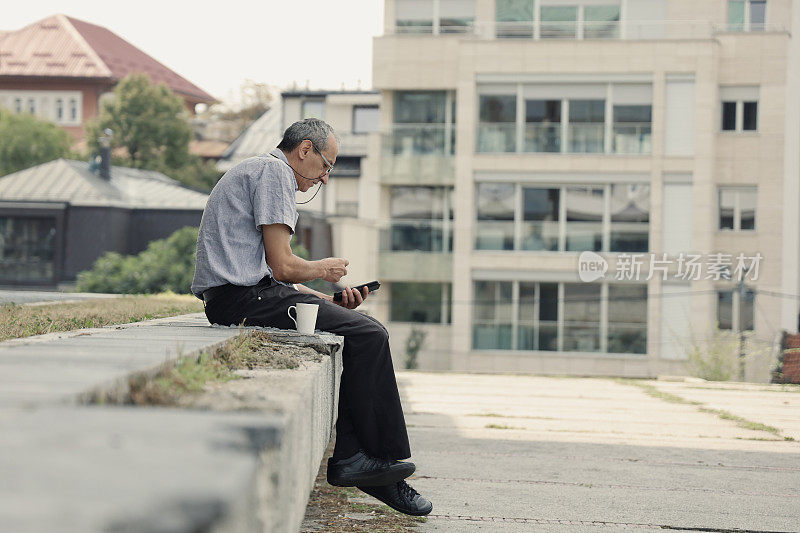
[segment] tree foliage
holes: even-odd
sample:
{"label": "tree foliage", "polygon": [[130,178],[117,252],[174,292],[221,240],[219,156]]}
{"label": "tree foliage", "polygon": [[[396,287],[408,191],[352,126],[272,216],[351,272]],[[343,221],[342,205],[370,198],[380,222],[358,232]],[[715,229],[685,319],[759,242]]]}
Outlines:
{"label": "tree foliage", "polygon": [[71,139],[68,133],[59,126],[26,113],[16,114],[0,108],[0,176],[63,157],[69,156]]}
{"label": "tree foliage", "polygon": [[177,293],[189,293],[194,271],[198,227],[183,227],[165,239],[152,241],[144,251],[137,255],[125,256],[115,252],[107,252],[97,259],[92,269],[78,274],[76,287],[79,292],[103,292],[128,294],[155,293],[170,291]]}

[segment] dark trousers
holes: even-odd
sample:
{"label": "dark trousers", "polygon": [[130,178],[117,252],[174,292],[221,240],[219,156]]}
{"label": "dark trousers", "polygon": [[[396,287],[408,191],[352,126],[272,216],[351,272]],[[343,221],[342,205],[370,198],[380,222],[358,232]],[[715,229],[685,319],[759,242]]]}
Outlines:
{"label": "dark trousers", "polygon": [[387,332],[384,326],[375,319],[354,310],[347,309],[312,295],[302,293],[266,278],[256,285],[248,287],[228,285],[207,303],[205,313],[211,323],[225,325],[266,326],[284,329],[296,329],[287,312],[288,308],[298,302],[319,304],[319,308],[316,326],[318,330],[330,332],[344,337],[343,358],[343,371],[341,379],[334,459],[349,457],[362,448],[370,456],[394,460],[410,458],[410,446],[393,368]]}

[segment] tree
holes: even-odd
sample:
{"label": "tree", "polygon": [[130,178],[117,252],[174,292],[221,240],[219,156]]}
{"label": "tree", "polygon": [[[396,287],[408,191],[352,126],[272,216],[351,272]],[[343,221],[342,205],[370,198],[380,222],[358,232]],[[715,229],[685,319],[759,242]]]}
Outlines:
{"label": "tree", "polygon": [[71,139],[68,133],[58,126],[54,124],[26,113],[16,114],[0,108],[0,176],[1,176],[69,155]]}
{"label": "tree", "polygon": [[157,170],[159,167],[178,170],[192,161],[188,149],[192,134],[184,101],[163,84],[154,85],[146,74],[131,74],[120,81],[113,91],[113,97],[103,101],[98,119],[87,124],[87,140],[96,151],[99,147],[97,140],[105,129],[110,129],[114,132],[112,147],[125,147],[132,167]]}

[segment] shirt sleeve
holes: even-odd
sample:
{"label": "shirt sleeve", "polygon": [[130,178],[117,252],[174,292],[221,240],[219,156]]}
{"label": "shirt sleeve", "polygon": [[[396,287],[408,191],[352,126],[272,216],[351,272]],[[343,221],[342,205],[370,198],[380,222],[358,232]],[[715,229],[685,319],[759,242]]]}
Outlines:
{"label": "shirt sleeve", "polygon": [[280,223],[289,227],[291,233],[294,234],[297,217],[295,202],[295,190],[287,173],[282,169],[283,163],[276,161],[266,161],[260,173],[253,178],[251,195],[253,204],[253,211],[256,228],[262,225],[268,225]]}

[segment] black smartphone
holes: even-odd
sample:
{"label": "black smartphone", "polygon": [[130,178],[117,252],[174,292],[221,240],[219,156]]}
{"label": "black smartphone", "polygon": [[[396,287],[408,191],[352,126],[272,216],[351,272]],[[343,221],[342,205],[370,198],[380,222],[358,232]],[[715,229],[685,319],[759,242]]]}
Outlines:
{"label": "black smartphone", "polygon": [[[378,281],[374,281],[357,286],[351,288],[357,291],[363,295],[363,288],[366,287],[368,288],[370,293],[377,291],[380,287],[380,283]],[[342,291],[334,293],[333,300],[337,302],[342,300]]]}

